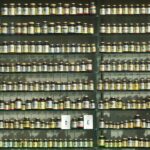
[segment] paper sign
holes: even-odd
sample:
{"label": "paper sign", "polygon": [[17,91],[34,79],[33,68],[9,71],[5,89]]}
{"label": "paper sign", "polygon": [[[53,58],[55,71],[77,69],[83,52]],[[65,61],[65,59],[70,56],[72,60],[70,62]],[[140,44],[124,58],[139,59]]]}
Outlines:
{"label": "paper sign", "polygon": [[62,115],[61,118],[61,129],[70,129],[71,127],[70,128],[71,124],[71,119],[70,115]]}
{"label": "paper sign", "polygon": [[84,115],[84,129],[93,129],[93,115]]}

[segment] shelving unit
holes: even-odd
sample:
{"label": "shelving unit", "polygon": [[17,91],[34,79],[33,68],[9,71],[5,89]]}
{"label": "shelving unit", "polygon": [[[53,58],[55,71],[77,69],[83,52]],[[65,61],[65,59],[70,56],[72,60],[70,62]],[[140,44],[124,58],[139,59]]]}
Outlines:
{"label": "shelving unit", "polygon": [[[131,128],[133,129],[127,128],[121,128],[117,129],[111,128],[100,128],[99,131],[99,135],[104,135],[106,140],[117,140],[125,137],[125,138],[138,136],[139,137],[143,137],[147,135],[148,139],[149,137],[149,129],[137,128]],[[149,111],[149,109],[121,109],[114,108],[110,109],[99,109],[98,116],[98,120],[102,117],[112,121],[115,120],[115,121],[120,120],[124,120],[128,117],[129,119],[134,114],[138,114],[138,113],[143,116],[150,116]],[[115,33],[111,34],[100,33],[99,38],[100,42],[110,42],[110,44],[114,42],[124,42],[128,41],[143,42],[147,42],[149,38],[149,34],[148,33],[142,34],[143,33],[138,34],[134,33],[128,33],[118,34],[120,33],[113,34]],[[133,23],[137,22],[142,23],[140,22],[149,23],[148,14],[130,15],[126,14],[118,15],[110,14],[112,15],[100,15],[100,22],[103,23],[111,23],[109,24],[118,23]],[[112,60],[110,59],[116,60],[121,59],[119,60],[130,59],[134,58],[141,59],[148,58],[150,53],[149,54],[149,49],[145,52],[99,52],[99,55],[96,57],[99,58],[99,63],[104,60]],[[149,91],[150,90],[100,90],[102,91],[97,91],[97,95],[99,95],[99,99],[102,100],[106,97],[108,98],[111,97],[125,97],[136,95],[142,95],[140,96],[148,95]],[[143,77],[145,73],[147,78],[149,75],[149,71],[100,71],[99,74],[99,79],[110,78],[121,78],[125,77],[130,78],[134,78],[135,73],[137,75],[136,77],[138,78]],[[129,7],[131,3],[132,4],[136,5],[137,4],[146,4],[150,3],[147,1],[143,1],[139,0],[135,2],[127,1],[123,0],[117,1],[118,0],[106,1],[102,0],[99,5],[104,6],[110,5],[108,6],[112,8],[116,7],[113,5],[120,5],[120,3],[123,7],[127,3]],[[116,149],[114,150],[121,149],[131,149],[135,150],[138,149],[140,150],[145,149],[149,149],[145,147],[144,148],[140,147],[128,147],[114,146],[110,145],[110,146],[106,145],[106,146],[99,147],[98,149],[107,150]]]}

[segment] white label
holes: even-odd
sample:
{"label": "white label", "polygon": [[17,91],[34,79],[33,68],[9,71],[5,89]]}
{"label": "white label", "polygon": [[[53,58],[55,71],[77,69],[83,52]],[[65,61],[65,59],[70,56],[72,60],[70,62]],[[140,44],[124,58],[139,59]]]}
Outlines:
{"label": "white label", "polygon": [[84,129],[93,129],[93,115],[84,115]]}
{"label": "white label", "polygon": [[70,115],[62,115],[61,118],[61,129],[71,129],[70,124],[71,126],[71,119]]}

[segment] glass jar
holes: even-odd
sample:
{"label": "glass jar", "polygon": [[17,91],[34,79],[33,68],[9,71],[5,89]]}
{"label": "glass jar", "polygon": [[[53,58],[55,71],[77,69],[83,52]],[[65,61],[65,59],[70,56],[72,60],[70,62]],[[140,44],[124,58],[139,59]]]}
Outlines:
{"label": "glass jar", "polygon": [[34,24],[34,22],[29,22],[28,25],[28,34],[35,34],[35,30],[33,29],[35,29]]}
{"label": "glass jar", "polygon": [[63,13],[65,15],[69,15],[70,13],[70,4],[66,3],[64,4]]}
{"label": "glass jar", "polygon": [[70,11],[69,14],[72,15],[73,15],[77,14],[77,10],[75,4],[76,3],[71,3],[70,7]]}
{"label": "glass jar", "polygon": [[37,15],[36,11],[37,7],[35,3],[31,3],[30,5],[29,12],[30,15]]}
{"label": "glass jar", "polygon": [[9,15],[9,11],[8,4],[5,3],[5,5],[4,3],[1,9],[1,15]]}
{"label": "glass jar", "polygon": [[38,3],[37,6],[36,11],[36,15],[43,15],[43,7],[42,3]]}
{"label": "glass jar", "polygon": [[14,3],[10,3],[8,8],[9,10],[9,15],[15,15],[16,11],[16,8]]}
{"label": "glass jar", "polygon": [[29,4],[27,3],[25,3],[22,8],[22,15],[31,15],[30,12]]}

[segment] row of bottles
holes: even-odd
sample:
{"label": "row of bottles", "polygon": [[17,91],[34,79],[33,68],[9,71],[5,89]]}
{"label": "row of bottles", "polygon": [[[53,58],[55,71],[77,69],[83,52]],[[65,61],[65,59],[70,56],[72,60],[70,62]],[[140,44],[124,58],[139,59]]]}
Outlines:
{"label": "row of bottles", "polygon": [[115,4],[113,5],[101,5],[100,8],[101,6],[100,11],[100,15],[139,15],[146,14],[150,14],[150,4],[117,4],[117,5]]}
{"label": "row of bottles", "polygon": [[134,96],[136,97],[116,97],[104,98],[104,99],[99,101],[98,108],[101,109],[121,109],[125,110],[132,109],[150,109],[150,98],[149,96],[145,97],[140,97]]}
{"label": "row of bottles", "polygon": [[109,23],[105,24],[101,24],[100,31],[100,33],[115,34],[131,33],[150,33],[150,23],[116,23],[112,24]]}
{"label": "row of bottles", "polygon": [[44,21],[39,23],[35,22],[31,22],[17,23],[12,22],[10,23],[2,23],[0,26],[0,34],[42,34],[57,33],[62,33],[66,34],[68,33],[85,34],[92,34],[94,33],[94,29],[93,24],[77,22],[62,22],[64,23],[58,22],[50,22]]}
{"label": "row of bottles", "polygon": [[146,137],[142,137],[140,138],[136,136],[134,137],[128,137],[120,138],[122,137],[110,139],[105,138],[105,136],[104,135],[100,135],[98,145],[101,147],[111,147],[109,148],[113,147],[128,148],[130,147],[133,148],[131,147],[136,148],[141,147],[145,148],[149,148],[150,146],[150,139],[149,139]]}
{"label": "row of bottles", "polygon": [[84,97],[73,99],[72,99],[68,97],[61,98],[59,99],[55,99],[51,97],[43,98],[34,98],[30,100],[23,100],[20,98],[16,98],[15,100],[11,100],[7,101],[3,100],[0,101],[0,110],[57,110],[74,109],[95,109],[95,101],[87,96],[82,96]]}
{"label": "row of bottles", "polygon": [[68,91],[72,90],[75,91],[90,90],[94,90],[94,87],[93,80],[73,80],[75,81],[65,82],[48,81],[31,81],[33,82],[25,81],[20,81],[16,82],[12,81],[2,81],[0,84],[0,91]]}
{"label": "row of bottles", "polygon": [[99,80],[98,87],[97,85],[98,90],[149,90],[150,88],[150,79],[148,78],[132,79],[127,78],[119,79],[121,78],[117,79],[109,79],[107,78],[103,80]]}
{"label": "row of bottles", "polygon": [[[52,118],[41,119],[37,118],[27,118],[13,119],[15,118],[8,119],[4,119],[0,120],[0,129],[62,129],[62,118],[58,117]],[[83,116],[79,117],[71,117],[71,121],[70,123],[71,129],[83,129],[84,127],[84,120]]]}
{"label": "row of bottles", "polygon": [[107,60],[101,61],[100,68],[99,67],[100,71],[150,71],[150,60],[148,59],[146,59],[142,60],[144,59],[139,60],[135,59],[136,60],[116,60],[112,59],[114,60]]}
{"label": "row of bottles", "polygon": [[100,50],[98,51],[103,52],[109,52],[107,53],[116,52],[121,52],[119,53],[124,52],[149,52],[150,50],[150,44],[149,40],[148,42],[138,42],[130,41],[126,41],[124,42],[101,42],[100,45]]}
{"label": "row of bottles", "polygon": [[120,121],[114,122],[115,121],[106,120],[102,118],[100,119],[99,123],[99,127],[102,128],[107,128],[116,129],[120,129],[127,128],[125,129],[138,128],[150,128],[150,120],[142,118],[141,117],[138,113],[133,119],[121,121],[119,122]]}
{"label": "row of bottles", "polygon": [[37,62],[26,62],[8,63],[0,63],[0,72],[53,72],[74,71],[78,72],[87,71],[92,71],[92,60],[86,59],[84,60],[78,61],[72,62],[74,61],[62,61],[64,60],[59,61],[47,62],[42,62],[42,60],[41,60]]}
{"label": "row of bottles", "polygon": [[96,6],[94,2],[87,3],[87,2],[85,3],[23,3],[25,4],[17,3],[8,3],[10,4],[5,3],[2,5],[0,13],[2,15],[12,15],[10,16],[19,15],[80,15],[95,14],[96,12]]}
{"label": "row of bottles", "polygon": [[0,140],[0,147],[7,148],[55,148],[72,147],[70,148],[75,147],[93,147],[93,140],[91,139],[86,139],[88,138],[82,139],[84,138],[77,139],[79,138],[73,139],[65,139],[67,138],[59,139],[55,139],[49,138],[43,139],[35,138],[32,138],[28,139],[4,139]]}
{"label": "row of bottles", "polygon": [[1,43],[0,44],[0,53],[89,53],[96,52],[96,46],[93,42],[92,44],[85,43],[79,44],[81,43],[64,44],[52,44],[47,41],[22,41],[24,42],[18,41],[17,42],[11,41],[5,41]]}

